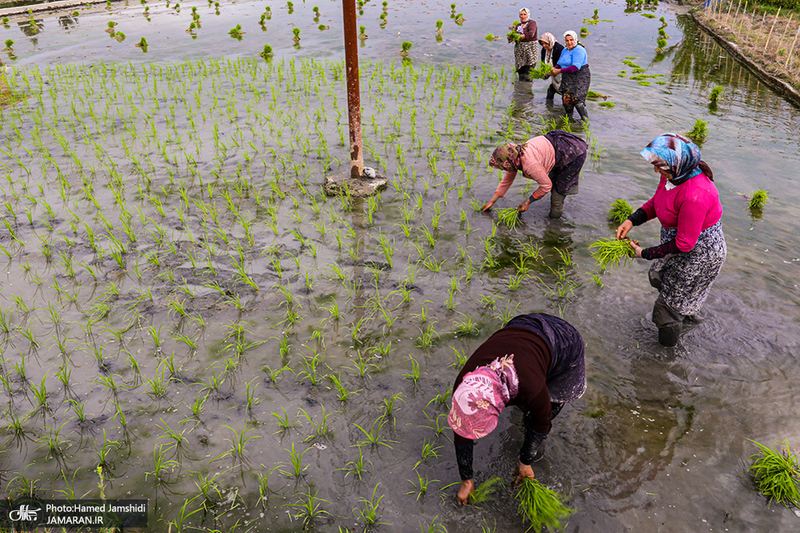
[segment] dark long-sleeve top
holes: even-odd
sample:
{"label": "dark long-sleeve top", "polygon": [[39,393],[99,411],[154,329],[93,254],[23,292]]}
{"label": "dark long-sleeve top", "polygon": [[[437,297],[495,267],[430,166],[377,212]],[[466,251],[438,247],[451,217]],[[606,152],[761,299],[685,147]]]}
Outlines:
{"label": "dark long-sleeve top", "polygon": [[522,36],[519,40],[519,42],[523,42],[538,41],[538,32],[537,23],[533,20],[529,19],[526,23],[519,23],[515,28],[516,33]]}
{"label": "dark long-sleeve top", "polygon": [[[524,421],[526,428],[525,438],[520,453],[520,462],[530,465],[536,451],[551,427],[552,416],[550,398],[546,385],[546,378],[552,362],[552,356],[549,346],[543,338],[526,328],[518,327],[508,327],[498,331],[480,346],[467,361],[455,381],[453,388],[454,392],[466,374],[490,363],[499,357],[514,354],[514,364],[519,382],[519,389],[517,395],[510,399],[508,404],[520,407],[525,412]],[[460,436],[456,432],[454,442],[461,480],[473,479],[472,465],[474,441]]]}
{"label": "dark long-sleeve top", "polygon": [[[561,53],[564,48],[564,46],[557,42],[553,46],[551,55],[552,65],[557,65],[561,55]],[[542,47],[541,52],[541,61],[545,63],[548,50],[547,50]]]}

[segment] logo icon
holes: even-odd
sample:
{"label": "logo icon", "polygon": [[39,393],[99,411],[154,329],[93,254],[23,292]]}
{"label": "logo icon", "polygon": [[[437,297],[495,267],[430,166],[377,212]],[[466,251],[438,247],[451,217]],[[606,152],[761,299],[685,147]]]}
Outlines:
{"label": "logo icon", "polygon": [[31,509],[29,504],[21,504],[18,509],[11,510],[8,515],[11,520],[16,522],[19,521],[36,521],[38,517],[38,512],[41,511],[41,508]]}

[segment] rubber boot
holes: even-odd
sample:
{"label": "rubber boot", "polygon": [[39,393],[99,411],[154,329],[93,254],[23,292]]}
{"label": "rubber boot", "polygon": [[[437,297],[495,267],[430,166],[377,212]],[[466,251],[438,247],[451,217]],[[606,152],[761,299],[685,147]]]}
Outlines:
{"label": "rubber boot", "polygon": [[654,304],[652,316],[652,320],[658,328],[658,342],[664,346],[671,347],[676,345],[680,336],[685,316],[668,306],[660,294]]}
{"label": "rubber boot", "polygon": [[588,112],[586,109],[585,104],[581,102],[582,103],[575,104],[575,108],[578,112],[581,118],[584,122],[588,122],[589,120]]}
{"label": "rubber boot", "polygon": [[554,190],[550,190],[551,198],[550,207],[549,218],[555,219],[559,218],[563,215],[564,205],[565,196],[558,193]]}
{"label": "rubber boot", "polygon": [[529,75],[530,70],[530,66],[523,66],[517,71],[519,75],[519,81],[527,82],[531,82],[531,79]]}
{"label": "rubber boot", "polygon": [[573,115],[574,106],[573,105],[564,103],[563,106],[567,117],[571,120]]}
{"label": "rubber boot", "polygon": [[553,85],[552,84],[548,85],[548,86],[546,98],[547,101],[553,101],[556,93],[556,91]]}

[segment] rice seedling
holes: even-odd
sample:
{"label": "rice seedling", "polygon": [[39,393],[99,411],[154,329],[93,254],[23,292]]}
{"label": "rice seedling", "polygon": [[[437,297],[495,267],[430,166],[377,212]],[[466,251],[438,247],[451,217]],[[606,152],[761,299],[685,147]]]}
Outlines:
{"label": "rice seedling", "polygon": [[412,356],[408,356],[411,362],[411,371],[403,375],[403,379],[410,379],[413,383],[415,387],[418,385],[420,377],[420,366],[418,362]]}
{"label": "rice seedling", "polygon": [[406,402],[401,397],[401,393],[396,393],[388,397],[383,399],[384,411],[381,416],[382,416],[388,419],[393,417],[394,412],[395,408],[395,404],[397,401]]}
{"label": "rice seedling", "polygon": [[355,445],[359,447],[368,445],[372,447],[382,445],[391,449],[392,447],[389,443],[394,441],[384,439],[381,435],[381,431],[387,421],[383,416],[379,416],[372,424],[369,431],[366,430],[357,423],[353,422],[353,426],[362,432],[365,436],[365,440],[360,441]]}
{"label": "rice seedling", "polygon": [[708,122],[701,119],[697,119],[693,127],[686,135],[688,138],[697,143],[701,143],[707,139],[708,135],[708,130],[707,126]]}
{"label": "rice seedling", "polygon": [[349,475],[353,475],[354,478],[360,480],[367,471],[367,462],[371,467],[373,462],[365,460],[361,447],[358,447],[358,456],[355,460],[347,462],[344,467],[336,469],[339,471],[345,471],[345,478]]}
{"label": "rice seedling", "polygon": [[412,42],[407,41],[403,41],[401,44],[401,50],[398,54],[405,58],[406,58],[410,55],[410,51],[413,46]]}
{"label": "rice seedling", "polygon": [[257,473],[259,489],[259,501],[264,509],[265,508],[268,502],[269,495],[272,491],[269,486],[270,479],[275,470],[277,470],[284,466],[283,463],[277,463],[271,467],[265,475],[264,472],[264,465],[261,465],[261,472]]}
{"label": "rice seedling", "polygon": [[302,412],[309,424],[314,429],[314,433],[306,438],[303,442],[309,442],[317,438],[325,438],[332,434],[332,430],[328,427],[328,418],[331,414],[325,412],[325,409],[323,405],[321,420],[319,423],[315,423],[311,416],[304,409],[300,408],[301,413]]}
{"label": "rice seedling", "polygon": [[608,239],[599,239],[590,245],[590,249],[596,248],[597,250],[591,253],[600,268],[604,270],[611,266],[626,265],[634,255],[634,250],[631,244],[631,240],[610,238]]}
{"label": "rice seedling", "polygon": [[300,495],[295,503],[285,504],[282,506],[293,508],[294,512],[289,512],[290,516],[296,520],[302,520],[302,525],[304,530],[309,529],[313,529],[314,523],[329,515],[328,512],[320,508],[322,503],[332,503],[327,500],[317,497],[318,491],[312,494],[309,490],[309,493]]}
{"label": "rice seedling", "polygon": [[224,425],[222,426],[228,429],[232,432],[233,436],[231,439],[224,439],[230,443],[230,448],[213,458],[212,461],[229,456],[242,463],[246,462],[245,455],[245,445],[251,440],[262,437],[259,435],[248,435],[248,433],[255,430],[253,427],[249,428],[243,427],[242,431],[238,432],[230,426]]}
{"label": "rice seedling", "polygon": [[295,448],[295,444],[293,442],[290,451],[289,449],[290,457],[290,465],[293,469],[290,471],[278,470],[287,477],[296,477],[298,478],[302,476],[309,465],[303,466],[302,462],[303,456],[312,448],[308,448],[301,453],[298,453]]}
{"label": "rice seedling", "polygon": [[228,33],[231,37],[240,41],[242,40],[245,33],[246,32],[242,31],[242,26],[238,23],[237,26],[231,29]]}
{"label": "rice seedling", "polygon": [[163,450],[163,444],[158,444],[153,451],[153,470],[145,473],[145,479],[153,478],[153,484],[155,488],[162,488],[171,483],[171,475],[175,470],[180,468],[180,463],[173,459],[167,459]]}
{"label": "rice seedling", "polygon": [[748,469],[760,493],[767,497],[769,503],[776,501],[787,507],[791,505],[800,507],[800,466],[796,455],[791,452],[788,441],[784,441],[785,450],[781,450],[776,443],[771,448],[755,441],[751,440],[761,451],[749,458],[754,461]]}
{"label": "rice seedling", "polygon": [[749,209],[752,211],[759,211],[763,208],[767,201],[769,197],[767,190],[759,189],[752,193],[749,199]]}
{"label": "rice seedling", "polygon": [[561,522],[575,512],[565,505],[565,497],[543,485],[536,479],[524,478],[520,484],[515,495],[518,502],[518,513],[523,516],[523,520],[530,523],[530,528],[538,531],[545,527],[550,531],[562,530],[567,525]]}
{"label": "rice seedling", "polygon": [[357,518],[360,518],[363,523],[366,530],[371,530],[379,525],[388,525],[387,523],[379,521],[378,508],[380,503],[384,496],[382,495],[376,499],[377,489],[380,483],[379,483],[374,486],[371,499],[361,498],[360,501],[363,505],[363,509],[355,509],[353,511]]}
{"label": "rice seedling", "polygon": [[432,429],[436,437],[439,437],[449,426],[441,421],[443,416],[446,421],[447,413],[440,413],[434,418],[427,414],[424,410],[423,413],[430,423],[430,426],[420,426],[427,429]]}
{"label": "rice seedling", "polygon": [[428,490],[428,487],[431,482],[439,482],[439,480],[430,480],[422,476],[418,471],[414,470],[416,474],[418,479],[415,481],[409,480],[413,487],[411,491],[407,492],[406,495],[416,495],[416,500],[418,501],[425,496]]}
{"label": "rice seedling", "polygon": [[622,224],[633,212],[632,206],[625,200],[621,198],[617,198],[612,203],[608,215],[608,219],[617,223],[618,224]]}
{"label": "rice seedling", "polygon": [[272,46],[268,44],[265,44],[263,48],[261,53],[259,54],[261,58],[262,57],[266,59],[270,58],[274,55],[274,51]]}
{"label": "rice seedling", "polygon": [[711,103],[716,104],[724,89],[721,85],[717,85],[712,88],[712,89],[709,95],[709,100],[710,98]]}
{"label": "rice seedling", "polygon": [[500,477],[494,477],[489,479],[488,479],[475,488],[474,492],[469,495],[469,504],[476,505],[493,499],[493,494],[497,488],[497,484],[502,482]]}

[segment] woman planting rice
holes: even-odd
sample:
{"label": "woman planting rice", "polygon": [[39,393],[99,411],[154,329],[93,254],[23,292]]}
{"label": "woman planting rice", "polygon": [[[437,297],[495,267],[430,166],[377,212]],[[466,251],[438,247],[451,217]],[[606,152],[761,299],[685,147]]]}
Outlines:
{"label": "woman planting rice", "polygon": [[636,257],[654,261],[649,272],[650,284],[660,292],[653,309],[652,319],[658,328],[660,344],[673,347],[677,343],[684,322],[691,322],[704,303],[726,257],[726,244],[721,225],[722,208],[711,169],[701,158],[701,153],[697,145],[681,135],[666,133],[656,138],[642,150],[641,155],[652,164],[656,173],[660,174],[660,181],[654,196],[617,228],[616,238],[624,238],[632,228],[657,216],[662,225],[660,246],[644,249],[631,241]]}
{"label": "woman planting rice", "polygon": [[572,134],[561,130],[554,130],[545,135],[535,137],[521,145],[509,144],[496,148],[488,163],[491,167],[506,171],[493,196],[481,209],[485,211],[492,207],[497,200],[504,197],[520,170],[526,178],[535,180],[540,187],[517,207],[520,212],[527,211],[531,203],[543,198],[547,193],[551,193],[550,219],[562,217],[565,196],[578,193],[578,178],[586,157],[588,146],[586,142]]}
{"label": "woman planting rice", "polygon": [[532,463],[544,456],[544,440],[551,427],[551,421],[559,412],[565,403],[580,398],[586,387],[583,339],[575,328],[560,318],[544,314],[518,315],[480,346],[467,361],[455,380],[452,405],[447,422],[455,433],[454,440],[457,462],[462,483],[458,493],[459,504],[466,503],[470,495],[475,489],[472,466],[474,441],[488,435],[497,425],[500,414],[508,404],[518,406],[524,413],[525,437],[519,456],[519,474],[517,480],[534,477]]}

